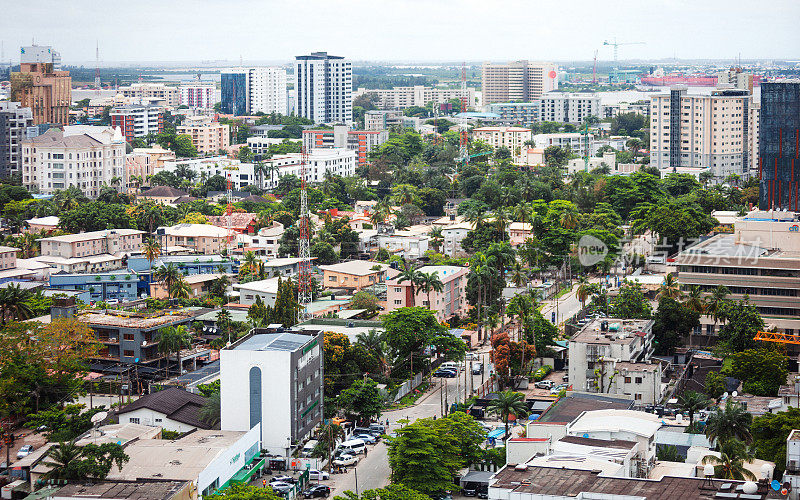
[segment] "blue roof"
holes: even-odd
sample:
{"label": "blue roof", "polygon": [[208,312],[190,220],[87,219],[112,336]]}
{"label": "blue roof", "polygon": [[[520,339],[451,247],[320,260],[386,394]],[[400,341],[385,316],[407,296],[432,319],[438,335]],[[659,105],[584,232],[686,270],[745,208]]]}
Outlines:
{"label": "blue roof", "polygon": [[500,115],[494,113],[474,112],[463,112],[455,115],[456,117],[477,118],[500,118]]}

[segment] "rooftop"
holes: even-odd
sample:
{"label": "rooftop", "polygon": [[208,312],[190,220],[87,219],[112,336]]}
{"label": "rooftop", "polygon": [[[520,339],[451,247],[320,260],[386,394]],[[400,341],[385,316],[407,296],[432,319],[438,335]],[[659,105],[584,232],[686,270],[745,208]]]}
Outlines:
{"label": "rooftop", "polygon": [[662,425],[661,418],[654,414],[631,410],[614,409],[610,410],[598,410],[588,411],[582,414],[569,425],[569,432],[573,434],[579,434],[594,432],[618,432],[622,431],[631,433],[641,436],[653,436]]}
{"label": "rooftop", "polygon": [[207,402],[205,397],[188,392],[182,389],[172,387],[143,396],[132,403],[119,410],[119,414],[127,413],[141,409],[147,409],[164,414],[169,419],[203,429],[212,428],[209,424],[200,418],[200,411]]}
{"label": "rooftop", "polygon": [[572,393],[572,394],[556,401],[533,423],[559,423],[563,424],[570,423],[584,412],[588,411],[604,409],[623,409],[627,410],[633,406],[633,401],[627,399],[591,394]]}
{"label": "rooftop", "polygon": [[255,334],[246,339],[241,343],[232,347],[234,350],[249,351],[288,351],[292,352],[298,350],[307,344],[315,340],[315,336],[293,333],[284,332],[280,333]]}
{"label": "rooftop", "polygon": [[64,243],[69,243],[78,242],[96,239],[103,239],[109,237],[109,235],[116,234],[122,236],[136,235],[145,233],[146,232],[134,229],[113,229],[109,230],[105,230],[88,232],[43,238],[38,241],[50,241]]}
{"label": "rooftop", "polygon": [[[374,273],[386,271],[389,267],[388,265],[369,261],[353,260],[331,265],[324,265],[318,266],[321,270],[361,276],[367,276]],[[380,267],[380,270],[372,270],[376,266]]]}
{"label": "rooftop", "polygon": [[168,186],[158,186],[148,189],[137,196],[141,197],[147,197],[170,198],[177,198],[181,197],[188,196],[188,193],[179,189]]}
{"label": "rooftop", "polygon": [[110,327],[131,328],[145,330],[160,328],[171,324],[177,322],[188,320],[195,316],[193,312],[186,309],[171,311],[164,311],[151,315],[146,315],[118,310],[109,310],[105,313],[94,311],[82,314],[77,319],[87,323],[91,326],[103,326]]}
{"label": "rooftop", "polygon": [[209,224],[196,224],[183,223],[164,228],[165,233],[170,236],[193,237],[208,237],[225,238],[228,234],[227,229]]}
{"label": "rooftop", "polygon": [[274,277],[268,279],[238,284],[234,284],[233,287],[236,290],[249,290],[257,292],[273,294],[277,294],[278,290],[278,284],[280,277]]}
{"label": "rooftop", "polygon": [[47,216],[45,217],[33,218],[25,221],[29,224],[42,225],[48,225],[57,226],[60,220],[58,216]]}
{"label": "rooftop", "polygon": [[94,481],[84,484],[68,484],[49,496],[49,498],[77,498],[81,499],[92,498],[124,500],[167,500],[180,493],[187,488],[187,481],[107,481],[99,482]]}
{"label": "rooftop", "polygon": [[265,261],[264,264],[264,268],[280,267],[298,264],[303,260],[299,258],[290,257],[292,258],[277,258]]}
{"label": "rooftop", "polygon": [[[638,338],[643,337],[652,331],[653,320],[624,319],[606,318],[596,318],[586,325],[570,339],[570,342],[580,342],[590,344],[629,344],[634,342]],[[601,329],[603,321],[608,323],[608,331],[602,331]]]}

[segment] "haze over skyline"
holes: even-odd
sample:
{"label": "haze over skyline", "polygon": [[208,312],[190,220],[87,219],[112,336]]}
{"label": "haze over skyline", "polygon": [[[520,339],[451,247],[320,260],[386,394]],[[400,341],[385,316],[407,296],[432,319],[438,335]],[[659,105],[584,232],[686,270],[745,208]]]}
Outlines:
{"label": "haze over skyline", "polygon": [[337,2],[312,0],[290,2],[238,0],[209,1],[191,0],[119,2],[110,7],[87,0],[23,2],[4,1],[4,14],[0,19],[0,38],[5,44],[5,61],[18,61],[19,46],[35,43],[57,47],[65,63],[95,60],[95,43],[99,40],[101,61],[150,61],[257,60],[290,61],[295,55],[321,50],[356,60],[433,61],[536,59],[549,60],[590,60],[599,48],[599,60],[612,60],[613,50],[602,43],[615,37],[621,42],[646,42],[620,48],[619,59],[702,58],[720,59],[743,58],[800,59],[800,31],[795,28],[800,15],[800,1],[777,0],[754,3],[741,0],[653,0],[648,2],[575,0],[569,3],[510,0],[496,5],[489,1],[466,0],[457,2],[434,0],[346,0]]}

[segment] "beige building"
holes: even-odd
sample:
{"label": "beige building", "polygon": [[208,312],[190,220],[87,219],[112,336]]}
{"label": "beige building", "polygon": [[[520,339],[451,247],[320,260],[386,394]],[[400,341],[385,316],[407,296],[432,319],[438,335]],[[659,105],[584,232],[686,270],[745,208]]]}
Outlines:
{"label": "beige building", "polygon": [[[769,212],[755,210],[734,222],[734,234],[719,234],[681,252],[676,259],[679,281],[684,288],[698,286],[704,293],[710,293],[719,285],[725,285],[731,293],[729,299],[742,300],[746,295],[750,303],[758,308],[766,325],[788,334],[800,334],[800,220],[792,212]],[[695,334],[713,336],[717,334],[721,324],[704,315]]]}
{"label": "beige building", "polygon": [[127,254],[140,252],[143,239],[144,231],[132,229],[113,229],[44,238],[40,239],[42,256],[50,256],[68,258],[82,257],[106,254]]}
{"label": "beige building", "polygon": [[179,106],[180,100],[180,93],[178,87],[172,87],[158,83],[135,83],[128,86],[123,86],[118,89],[118,93],[127,98],[132,98],[151,102],[154,100],[163,100],[165,105],[171,107],[175,107]]}
{"label": "beige building", "polygon": [[751,170],[758,168],[759,105],[754,103],[748,90],[737,89],[717,89],[710,95],[688,94],[685,86],[677,86],[665,94],[653,95],[651,99],[650,150],[651,166],[671,171],[680,167],[709,168],[719,183],[732,173],[746,180]]}
{"label": "beige building", "polygon": [[175,247],[178,247],[202,254],[218,254],[227,247],[228,231],[222,228],[207,224],[192,224],[184,223],[168,227],[158,228],[157,233],[161,246],[166,247],[168,251]]}
{"label": "beige building", "polygon": [[[466,98],[469,106],[476,106],[476,90],[468,87],[465,92],[459,88],[455,89],[445,89],[423,86],[411,86],[409,87],[395,87],[391,89],[370,89],[360,88],[352,94],[354,98],[367,94],[374,95],[377,99],[376,106],[381,109],[405,109],[413,106],[424,107],[431,102],[438,104],[446,103],[452,99],[459,99]],[[365,128],[367,130],[383,130],[384,128],[378,129]]]}
{"label": "beige building", "polygon": [[528,102],[538,99],[545,93],[558,89],[557,65],[550,63],[537,63],[524,60],[506,63],[484,63],[482,70],[482,101],[484,105],[495,103],[506,103],[515,101]]}
{"label": "beige building", "polygon": [[4,246],[0,246],[0,270],[4,271],[7,270],[16,268],[16,262],[17,260],[16,255],[20,250],[16,248],[12,247]]}
{"label": "beige building", "polygon": [[156,186],[143,192],[137,196],[139,199],[150,200],[163,204],[173,204],[180,198],[188,196],[188,193],[172,187],[170,186]]}
{"label": "beige building", "polygon": [[466,317],[468,310],[468,305],[466,297],[466,288],[468,269],[464,267],[454,266],[422,266],[418,271],[428,274],[435,273],[443,285],[442,292],[433,291],[429,294],[415,287],[414,292],[417,296],[412,298],[411,285],[408,281],[400,281],[396,278],[387,282],[387,303],[386,312],[390,312],[404,307],[408,307],[413,305],[425,307],[433,311],[439,321],[444,321],[454,316]]}
{"label": "beige building", "polygon": [[[210,274],[196,274],[188,276],[184,278],[190,289],[190,297],[194,298],[199,297],[209,292],[212,283],[217,279],[225,275],[224,274],[212,273]],[[164,299],[169,298],[168,290],[164,282],[150,283],[150,296],[157,299]]]}
{"label": "beige building", "polygon": [[388,265],[378,263],[370,261],[364,261],[356,260],[330,265],[322,265],[318,267],[323,273],[323,287],[328,288],[342,288],[351,289],[355,292],[360,290],[365,287],[385,282],[387,273]]}
{"label": "beige building", "polygon": [[53,63],[38,62],[36,63],[21,63],[19,72],[11,73],[11,101],[19,102],[21,107],[31,108],[34,125],[49,123],[65,125],[69,125],[69,108],[71,101],[71,78],[68,71],[61,71],[54,69]]}
{"label": "beige building", "polygon": [[508,147],[515,164],[525,163],[528,159],[526,142],[534,140],[531,129],[520,127],[482,127],[473,129],[472,133],[474,139],[483,141],[494,149],[501,147]]}
{"label": "beige building", "polygon": [[41,135],[22,142],[22,181],[24,186],[33,192],[52,195],[55,191],[74,186],[80,188],[83,193],[90,197],[97,197],[103,185],[115,185],[121,189],[125,187],[124,178],[126,143],[119,130],[106,127],[76,126],[68,126],[63,130],[52,128]]}
{"label": "beige building", "polygon": [[157,145],[147,148],[134,148],[133,152],[126,155],[125,183],[128,187],[137,189],[144,185],[149,185],[149,177],[157,173],[164,167],[164,163],[168,161],[174,161],[176,157],[175,153]]}
{"label": "beige building", "polygon": [[209,116],[192,116],[186,118],[181,126],[177,127],[177,134],[184,134],[190,136],[195,147],[200,154],[215,154],[220,150],[230,146],[230,126],[227,124],[221,124],[214,120]]}

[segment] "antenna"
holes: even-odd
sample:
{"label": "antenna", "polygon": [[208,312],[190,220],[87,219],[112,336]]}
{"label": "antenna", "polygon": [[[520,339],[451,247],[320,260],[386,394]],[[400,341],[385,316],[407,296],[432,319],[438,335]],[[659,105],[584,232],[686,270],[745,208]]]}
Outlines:
{"label": "antenna", "polygon": [[467,120],[466,114],[467,108],[466,70],[465,63],[462,63],[461,80],[461,108],[462,116],[460,122],[460,142],[459,155],[463,160],[465,164],[469,163]]}
{"label": "antenna", "polygon": [[309,152],[307,147],[304,144],[301,151],[301,167],[300,169],[301,179],[299,233],[299,256],[300,260],[299,267],[298,298],[298,323],[309,319],[309,306],[312,301],[312,296],[310,280],[311,265],[309,215],[307,195],[306,178],[308,174],[308,158]]}
{"label": "antenna", "polygon": [[99,66],[100,62],[99,53],[99,39],[96,43],[96,60],[95,79],[95,83],[96,94],[99,98],[101,85],[100,70]]}

